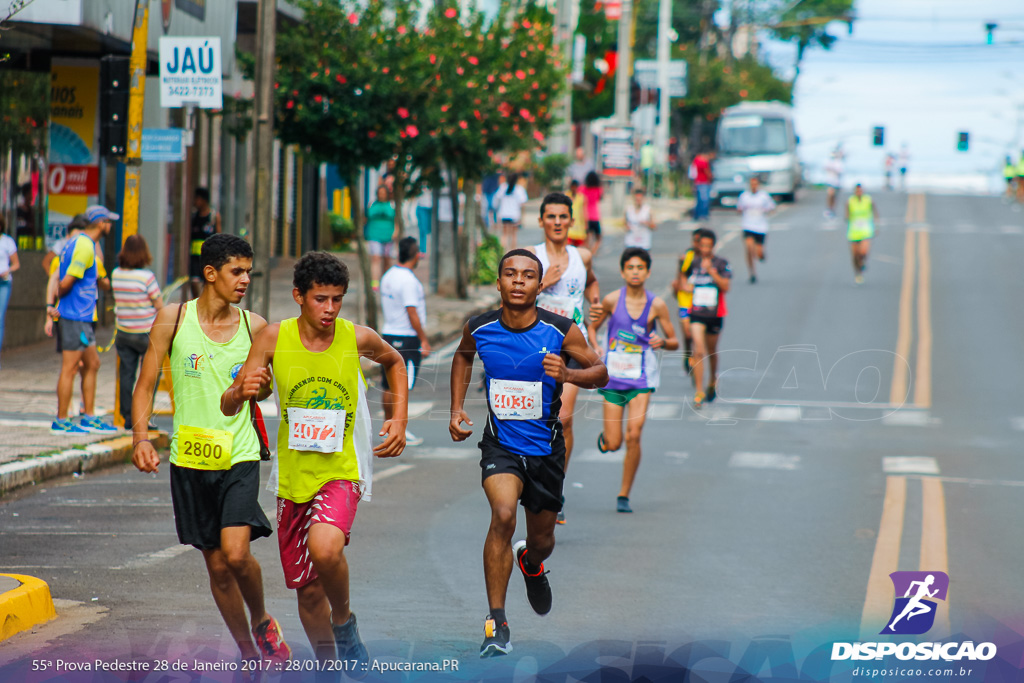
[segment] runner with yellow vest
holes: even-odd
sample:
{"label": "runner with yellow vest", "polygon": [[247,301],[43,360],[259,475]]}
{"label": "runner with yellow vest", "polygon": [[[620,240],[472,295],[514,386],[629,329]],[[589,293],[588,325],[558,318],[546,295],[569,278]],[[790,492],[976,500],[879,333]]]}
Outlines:
{"label": "runner with yellow vest", "polygon": [[848,238],[851,245],[851,251],[856,284],[863,284],[863,276],[870,248],[870,241],[874,237],[876,221],[878,217],[877,210],[870,195],[865,195],[861,184],[856,184],[854,191],[854,195],[849,198],[847,206]]}
{"label": "runner with yellow vest", "polygon": [[692,339],[690,313],[690,309],[692,302],[692,292],[685,290],[684,285],[687,279],[685,273],[689,271],[699,244],[701,229],[699,228],[693,231],[691,248],[679,257],[679,270],[671,286],[676,294],[678,306],[678,312],[684,344],[683,365],[685,372],[689,374],[691,365],[690,360],[692,353]]}
{"label": "runner with yellow vest", "polygon": [[1005,158],[1003,173],[1006,184],[1006,190],[1005,194],[1006,200],[1011,201],[1014,199],[1015,193],[1015,189],[1014,185],[1017,174],[1017,167],[1013,162],[1010,156],[1008,154]]}
{"label": "runner with yellow vest", "polygon": [[[224,415],[234,415],[273,382],[282,416],[277,437],[277,458],[270,482],[278,497],[277,511],[279,548],[287,587],[297,591],[299,617],[319,660],[354,662],[354,671],[363,672],[369,656],[359,636],[356,617],[349,609],[349,572],[344,550],[349,541],[353,521],[360,499],[369,500],[373,457],[398,457],[405,447],[408,389],[404,358],[371,329],[338,317],[349,280],[348,267],[331,254],[310,251],[295,264],[293,297],[300,307],[300,316],[267,326],[256,338],[240,372],[220,400]],[[385,441],[372,449],[365,380],[360,367],[361,356],[383,365],[394,401],[392,419],[385,421],[380,434]]]}
{"label": "runner with yellow vest", "polygon": [[1016,197],[1018,202],[1024,203],[1024,152],[1023,150],[1021,156],[1016,166]]}
{"label": "runner with yellow vest", "polygon": [[[201,251],[204,281],[201,297],[180,305],[166,305],[157,315],[132,401],[134,465],[143,472],[157,472],[161,458],[148,439],[148,425],[155,384],[165,355],[169,355],[175,408],[170,455],[171,496],[179,542],[202,550],[215,602],[245,660],[264,659],[283,661],[290,657],[290,649],[284,641],[278,623],[265,610],[261,567],[250,551],[250,540],[269,536],[273,530],[257,499],[260,479],[260,443],[247,411],[228,419],[218,410],[221,395],[237,374],[250,351],[252,335],[262,332],[267,321],[237,308],[249,285],[254,251],[246,241],[234,235],[217,234],[204,241]],[[249,607],[248,624],[244,607]]]}

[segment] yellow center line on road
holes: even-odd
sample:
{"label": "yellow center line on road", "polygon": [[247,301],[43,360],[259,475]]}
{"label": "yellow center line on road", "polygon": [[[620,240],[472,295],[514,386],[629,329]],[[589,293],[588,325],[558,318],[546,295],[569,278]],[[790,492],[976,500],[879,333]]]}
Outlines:
{"label": "yellow center line on road", "polygon": [[[916,231],[908,230],[905,233],[904,264],[899,304],[897,340],[896,345],[890,399],[890,404],[903,405],[909,397],[908,389],[909,361],[912,339],[912,315],[915,265],[915,239]],[[910,205],[908,201],[908,216],[910,211]]]}
{"label": "yellow center line on road", "polygon": [[907,490],[907,477],[890,475],[886,479],[886,489],[883,504],[883,509],[870,570],[865,601],[862,612],[860,634],[862,640],[876,640],[879,632],[885,625],[891,613],[893,588],[889,575],[898,569],[898,564],[904,519]]}
{"label": "yellow center line on road", "polygon": [[914,402],[916,407],[924,409],[931,407],[932,395],[931,369],[932,361],[932,335],[930,289],[931,270],[930,257],[930,241],[928,232],[922,231],[918,233],[918,274],[917,321],[918,337],[916,361],[916,374],[914,378]]}
{"label": "yellow center line on road", "polygon": [[[924,476],[921,480],[923,500],[921,545],[919,567],[919,571],[939,571],[948,574],[948,556],[947,533],[944,491],[942,479]],[[949,603],[950,597],[947,593],[946,600],[937,602],[935,621],[930,633],[932,638],[948,636],[950,632]]]}

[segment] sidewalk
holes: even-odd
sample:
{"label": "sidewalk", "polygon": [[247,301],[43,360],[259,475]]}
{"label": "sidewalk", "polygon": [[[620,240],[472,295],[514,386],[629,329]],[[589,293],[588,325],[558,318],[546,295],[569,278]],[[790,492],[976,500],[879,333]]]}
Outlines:
{"label": "sidewalk", "polygon": [[[78,472],[113,462],[123,462],[131,453],[123,450],[126,436],[111,441],[109,436],[85,434],[73,435],[52,435],[48,429],[56,411],[55,387],[59,368],[59,360],[51,340],[34,345],[4,351],[0,379],[0,487],[0,495],[18,486],[51,477]],[[494,286],[471,287],[469,300],[462,301],[427,294],[427,329],[432,345],[436,347],[457,335],[468,318],[498,305],[498,296]],[[270,316],[273,321],[295,316],[298,310],[292,298],[292,277],[295,259],[279,259],[271,274],[271,295]],[[100,354],[102,364],[97,378],[96,413],[109,416],[114,410],[116,352],[112,349]],[[342,307],[342,317],[362,322],[362,285],[356,253],[338,255],[349,267],[352,279]],[[97,339],[101,348],[109,344],[113,329],[98,329]],[[429,278],[428,262],[422,261],[416,273],[426,285]],[[72,413],[78,413],[80,397],[77,381],[72,403]],[[158,395],[156,410],[170,409],[166,395]]]}

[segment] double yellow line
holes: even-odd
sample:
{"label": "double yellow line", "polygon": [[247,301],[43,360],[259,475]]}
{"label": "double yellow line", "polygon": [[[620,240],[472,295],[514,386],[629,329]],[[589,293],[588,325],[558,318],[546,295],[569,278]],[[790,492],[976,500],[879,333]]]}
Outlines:
{"label": "double yellow line", "polygon": [[[908,196],[904,253],[904,267],[900,294],[898,332],[890,401],[895,405],[905,404],[908,397],[909,361],[913,339],[915,274],[917,291],[917,345],[915,363],[913,408],[929,409],[932,399],[931,372],[932,352],[931,300],[930,296],[931,274],[929,233],[922,228],[925,221],[925,198],[922,193]],[[886,479],[886,487],[880,524],[870,570],[861,622],[861,639],[876,640],[892,611],[893,585],[888,575],[898,570],[906,506],[908,475],[889,475]],[[948,554],[945,500],[942,480],[936,477],[912,476],[922,486],[922,522],[918,570],[948,572]],[[932,633],[939,636],[949,634],[949,595],[945,601],[939,601]]]}
{"label": "double yellow line", "polygon": [[917,308],[916,320],[918,332],[913,402],[914,407],[925,409],[931,407],[932,395],[931,375],[932,349],[930,236],[927,231],[913,226],[925,223],[925,200],[923,194],[909,195],[905,221],[909,228],[905,231],[904,265],[899,303],[898,329],[890,401],[894,405],[904,405],[909,397],[909,362],[913,337],[915,278],[916,270]]}

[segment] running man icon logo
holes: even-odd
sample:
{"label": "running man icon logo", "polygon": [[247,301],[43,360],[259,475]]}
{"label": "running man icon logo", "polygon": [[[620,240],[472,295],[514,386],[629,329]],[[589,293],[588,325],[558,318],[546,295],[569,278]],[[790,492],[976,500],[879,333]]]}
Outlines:
{"label": "running man icon logo", "polygon": [[898,571],[889,574],[895,589],[895,602],[892,613],[887,624],[879,634],[921,635],[925,633],[933,626],[938,600],[946,601],[949,582],[947,573],[936,571]]}

